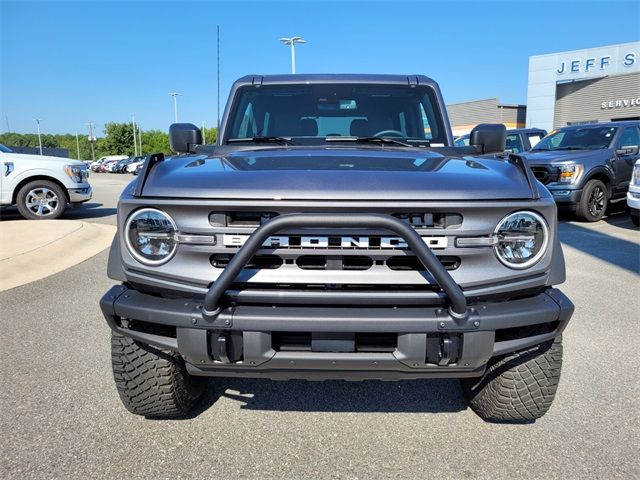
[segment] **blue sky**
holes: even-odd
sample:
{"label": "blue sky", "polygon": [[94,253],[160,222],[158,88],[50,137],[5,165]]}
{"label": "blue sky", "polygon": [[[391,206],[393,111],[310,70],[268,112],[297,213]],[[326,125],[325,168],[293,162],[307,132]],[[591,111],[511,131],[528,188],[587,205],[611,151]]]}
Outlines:
{"label": "blue sky", "polygon": [[221,26],[221,110],[233,80],[248,73],[280,73],[290,71],[289,50],[277,41],[282,36],[301,35],[309,42],[297,49],[297,72],[423,73],[439,81],[447,103],[498,96],[505,103],[526,103],[528,56],[539,54],[635,41],[639,40],[639,2],[598,1],[408,2],[335,1],[259,2],[231,1],[205,2],[143,1],[127,2],[0,1],[1,33],[1,106],[0,131],[7,131],[7,118],[12,132],[35,132],[34,118],[41,118],[44,133],[86,132],[86,122],[93,121],[101,132],[106,121],[130,121],[133,112],[142,128],[167,130],[174,117],[169,91],[184,93],[179,99],[179,120],[216,125],[216,24]]}

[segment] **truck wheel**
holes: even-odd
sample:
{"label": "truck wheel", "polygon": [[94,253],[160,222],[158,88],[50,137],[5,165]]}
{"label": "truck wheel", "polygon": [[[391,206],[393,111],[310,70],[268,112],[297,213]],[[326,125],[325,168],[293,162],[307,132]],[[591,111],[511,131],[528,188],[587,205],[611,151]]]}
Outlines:
{"label": "truck wheel", "polygon": [[634,225],[636,226],[640,226],[640,215],[631,215],[631,219]]}
{"label": "truck wheel", "polygon": [[60,217],[64,212],[66,208],[67,200],[65,193],[59,185],[53,182],[44,180],[35,180],[24,185],[18,192],[16,199],[16,205],[20,214],[26,219],[32,220],[47,219],[55,219]]}
{"label": "truck wheel", "polygon": [[593,179],[587,182],[583,190],[582,195],[576,209],[576,214],[579,219],[589,222],[595,222],[601,220],[606,210],[608,203],[608,191],[606,186],[601,180]]}
{"label": "truck wheel", "polygon": [[485,421],[505,423],[528,423],[543,416],[549,409],[555,396],[559,381],[562,362],[562,340],[558,338],[532,348],[493,359],[484,375],[479,378],[464,379],[461,381],[464,394],[472,409]]}
{"label": "truck wheel", "polygon": [[112,332],[111,345],[113,374],[119,395],[125,407],[132,413],[149,417],[164,418],[178,417],[187,414],[202,397],[207,382],[205,378],[191,376],[186,370],[183,359],[176,353],[159,349],[133,340],[128,337]]}

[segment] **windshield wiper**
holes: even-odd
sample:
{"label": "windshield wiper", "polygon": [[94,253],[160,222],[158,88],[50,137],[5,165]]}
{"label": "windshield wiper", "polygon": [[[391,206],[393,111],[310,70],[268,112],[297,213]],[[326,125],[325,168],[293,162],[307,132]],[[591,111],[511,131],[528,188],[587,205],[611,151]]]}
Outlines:
{"label": "windshield wiper", "polygon": [[365,143],[374,143],[388,145],[399,145],[405,147],[415,148],[414,146],[394,138],[386,137],[351,137],[333,136],[325,137],[325,141],[330,142],[338,142],[342,141],[346,142]]}
{"label": "windshield wiper", "polygon": [[583,147],[567,146],[565,147],[560,147],[553,150],[584,150],[587,148]]}
{"label": "windshield wiper", "polygon": [[278,136],[253,136],[255,137],[239,138],[232,138],[227,140],[227,143],[239,143],[243,142],[266,143],[279,143],[289,145],[294,145],[295,143],[289,138],[282,137]]}

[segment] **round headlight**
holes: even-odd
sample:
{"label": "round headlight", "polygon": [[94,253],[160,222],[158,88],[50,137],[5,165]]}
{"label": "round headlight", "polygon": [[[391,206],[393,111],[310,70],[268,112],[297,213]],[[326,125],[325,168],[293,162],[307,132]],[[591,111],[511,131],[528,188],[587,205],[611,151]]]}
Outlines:
{"label": "round headlight", "polygon": [[124,230],[125,240],[128,248],[132,255],[140,262],[147,265],[159,265],[169,261],[176,251],[177,245],[175,238],[177,230],[175,223],[167,214],[159,210],[150,208],[146,208],[135,211],[128,219]]}
{"label": "round headlight", "polygon": [[499,223],[495,231],[497,238],[495,249],[498,259],[505,265],[511,268],[520,269],[528,268],[540,260],[547,249],[549,232],[547,224],[543,217],[536,213],[527,211],[510,213]]}

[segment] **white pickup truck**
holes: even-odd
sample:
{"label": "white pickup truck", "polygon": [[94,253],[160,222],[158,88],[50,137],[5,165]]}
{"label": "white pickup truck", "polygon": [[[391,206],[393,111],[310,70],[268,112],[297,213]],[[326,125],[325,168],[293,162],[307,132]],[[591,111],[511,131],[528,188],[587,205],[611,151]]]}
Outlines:
{"label": "white pickup truck", "polygon": [[0,207],[15,205],[24,219],[54,219],[60,217],[64,212],[68,205],[78,205],[89,200],[92,195],[92,188],[88,181],[88,173],[87,166],[81,161],[57,157],[14,153],[4,145],[0,145]]}

